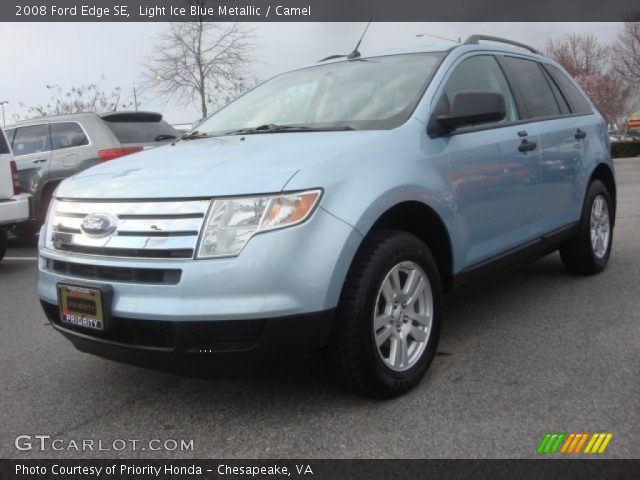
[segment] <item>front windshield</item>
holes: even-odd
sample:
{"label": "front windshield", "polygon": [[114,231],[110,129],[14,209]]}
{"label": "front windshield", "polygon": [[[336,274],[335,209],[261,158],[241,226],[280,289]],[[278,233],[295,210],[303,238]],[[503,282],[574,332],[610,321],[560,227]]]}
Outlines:
{"label": "front windshield", "polygon": [[307,129],[390,129],[399,126],[409,118],[444,54],[440,52],[394,55],[345,61],[311,67],[283,74],[261,84],[198,125],[197,133],[201,135],[217,135],[264,126],[295,126]]}

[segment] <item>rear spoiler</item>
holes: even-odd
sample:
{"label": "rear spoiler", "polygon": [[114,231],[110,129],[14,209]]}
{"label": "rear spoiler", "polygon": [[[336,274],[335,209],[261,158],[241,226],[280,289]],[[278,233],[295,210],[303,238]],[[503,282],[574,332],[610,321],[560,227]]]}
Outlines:
{"label": "rear spoiler", "polygon": [[158,113],[150,112],[111,112],[109,113],[99,114],[102,119],[106,121],[113,122],[160,122],[163,118],[162,114]]}

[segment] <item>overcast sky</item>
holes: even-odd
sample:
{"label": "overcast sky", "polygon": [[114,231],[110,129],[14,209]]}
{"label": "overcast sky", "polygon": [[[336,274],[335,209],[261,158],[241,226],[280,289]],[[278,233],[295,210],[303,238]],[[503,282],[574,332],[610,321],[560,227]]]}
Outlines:
{"label": "overcast sky", "polygon": [[[144,60],[151,50],[156,34],[168,26],[162,23],[0,23],[0,40],[3,46],[0,50],[0,99],[11,102],[6,107],[7,124],[14,113],[21,112],[19,102],[29,105],[45,104],[49,97],[45,85],[58,84],[64,88],[97,81],[103,74],[106,78],[102,83],[105,90],[120,85],[129,101],[134,86],[140,83],[140,74]],[[454,39],[476,33],[508,37],[543,49],[547,38],[559,36],[565,33],[592,32],[605,42],[613,41],[620,26],[616,23],[564,23],[373,23],[361,47],[361,51],[375,51],[423,44],[448,43],[429,38],[415,38],[417,33],[428,33]],[[260,23],[252,25],[256,32],[256,43],[261,45],[255,55],[260,61],[255,67],[258,78],[264,79],[284,71],[310,64],[328,55],[340,53],[345,54],[352,50],[365,24],[356,23]],[[162,112],[170,123],[190,123],[198,118],[198,109],[193,105],[181,106],[156,100],[143,99],[140,108]]]}

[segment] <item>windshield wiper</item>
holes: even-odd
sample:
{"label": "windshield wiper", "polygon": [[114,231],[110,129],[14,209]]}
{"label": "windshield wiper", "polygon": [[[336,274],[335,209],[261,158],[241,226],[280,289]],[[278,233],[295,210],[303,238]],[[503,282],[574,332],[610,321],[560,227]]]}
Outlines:
{"label": "windshield wiper", "polygon": [[293,132],[320,131],[339,131],[354,130],[354,128],[348,125],[336,127],[313,127],[301,125],[289,125],[269,124],[265,124],[256,127],[246,128],[228,132],[223,135],[240,135],[251,134],[270,133]]}
{"label": "windshield wiper", "polygon": [[195,140],[205,138],[210,138],[213,136],[199,131],[198,130],[194,130],[194,131],[188,133],[180,137],[180,140]]}

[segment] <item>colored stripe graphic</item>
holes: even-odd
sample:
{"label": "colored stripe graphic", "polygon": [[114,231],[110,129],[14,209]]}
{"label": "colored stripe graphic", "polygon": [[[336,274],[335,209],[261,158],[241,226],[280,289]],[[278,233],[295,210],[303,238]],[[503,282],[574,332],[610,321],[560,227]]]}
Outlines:
{"label": "colored stripe graphic", "polygon": [[[557,453],[566,454],[576,454],[583,453],[592,454],[597,453],[599,454],[604,453],[613,435],[612,433],[565,433],[551,432],[545,434],[536,451],[537,454],[553,454]],[[583,450],[585,443],[587,447]]]}
{"label": "colored stripe graphic", "polygon": [[556,453],[566,435],[565,433],[547,433],[543,438],[537,449],[537,454],[551,454]]}
{"label": "colored stripe graphic", "polygon": [[604,453],[612,437],[612,433],[594,433],[588,443],[584,453],[594,454],[595,453]]}

